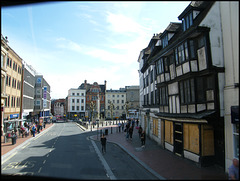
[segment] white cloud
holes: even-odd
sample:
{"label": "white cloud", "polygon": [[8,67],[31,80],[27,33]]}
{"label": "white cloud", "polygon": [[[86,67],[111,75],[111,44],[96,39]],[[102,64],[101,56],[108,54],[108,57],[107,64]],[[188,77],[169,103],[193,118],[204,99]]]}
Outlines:
{"label": "white cloud", "polygon": [[114,14],[110,12],[107,12],[107,18],[106,20],[108,24],[109,22],[109,27],[108,25],[109,30],[115,33],[135,33],[140,34],[147,30],[146,28],[142,26],[133,19],[122,14]]}

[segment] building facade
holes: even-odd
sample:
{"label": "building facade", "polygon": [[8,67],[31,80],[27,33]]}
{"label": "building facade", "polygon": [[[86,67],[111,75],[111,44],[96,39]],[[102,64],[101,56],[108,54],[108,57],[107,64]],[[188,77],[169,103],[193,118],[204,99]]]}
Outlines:
{"label": "building facade", "polygon": [[223,2],[219,3],[220,8],[223,40],[223,52],[225,68],[225,75],[224,98],[224,114],[225,136],[225,171],[228,172],[228,168],[232,163],[233,158],[239,158],[239,2],[232,1]]}
{"label": "building facade", "polygon": [[54,101],[53,108],[54,112],[53,110],[53,115],[55,116],[62,117],[62,118],[66,116],[65,104],[66,100],[64,99],[58,99]]}
{"label": "building facade", "polygon": [[51,108],[51,103],[50,90],[50,86],[44,78],[43,75],[35,75],[35,88],[34,111],[32,115],[30,116],[37,118],[41,117],[50,116]]}
{"label": "building facade", "polygon": [[139,103],[139,86],[125,86],[126,94],[126,101],[127,113],[126,118],[129,119],[138,119],[139,117],[139,106],[140,108]]}
{"label": "building facade", "polygon": [[3,85],[4,84],[6,85],[2,86],[5,91],[3,98],[5,98],[5,105],[3,110],[5,114],[2,114],[3,122],[2,129],[4,133],[6,133],[21,124],[21,117],[22,87],[22,59],[8,44],[8,43],[7,39],[2,37],[1,45],[1,49],[5,50],[7,51],[2,51],[0,52],[4,55],[2,59],[5,59],[6,66],[3,68],[6,68],[5,76],[3,78],[5,77],[5,81],[0,83]]}
{"label": "building facade", "polygon": [[[141,110],[141,123],[149,136],[160,144],[164,148],[172,152],[178,156],[189,159],[203,166],[211,164],[217,164],[224,167],[225,163],[224,116],[223,91],[224,85],[224,71],[223,48],[219,6],[219,2],[208,2],[192,1],[178,17],[181,23],[170,23],[163,33],[159,34],[159,40],[152,39],[147,48],[143,49],[139,57],[141,83],[141,96],[143,96],[143,104]],[[156,87],[154,91],[154,83]]]}
{"label": "building facade", "polygon": [[105,101],[106,85],[107,81],[104,81],[104,84],[99,84],[96,82],[95,82],[92,84],[87,83],[87,80],[85,80],[84,84],[83,84],[79,87],[84,87],[82,88],[86,89],[86,110],[87,114],[86,115],[86,119],[101,119],[105,118]]}
{"label": "building facade", "polygon": [[111,90],[106,90],[105,101],[105,111],[106,119],[122,119],[126,117],[126,89],[124,88],[120,88],[119,90],[115,90],[109,89]]}
{"label": "building facade", "polygon": [[23,73],[22,75],[23,79],[22,104],[22,118],[28,120],[30,120],[30,118],[34,111],[34,107],[35,91],[35,78],[36,70],[30,65],[28,65],[24,60],[23,63]]}
{"label": "building facade", "polygon": [[[87,90],[78,88],[78,89],[71,88],[68,92],[68,104],[67,102],[68,109],[67,107],[68,117],[70,119],[83,119],[85,118],[86,104],[86,91]],[[55,102],[56,104],[56,101]]]}

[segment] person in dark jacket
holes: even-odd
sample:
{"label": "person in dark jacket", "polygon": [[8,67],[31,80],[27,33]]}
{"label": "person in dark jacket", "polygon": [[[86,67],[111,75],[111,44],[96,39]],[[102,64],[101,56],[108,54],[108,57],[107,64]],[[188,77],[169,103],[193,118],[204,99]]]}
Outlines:
{"label": "person in dark jacket", "polygon": [[133,127],[132,125],[129,129],[129,132],[130,140],[132,140],[133,131]]}
{"label": "person in dark jacket", "polygon": [[141,135],[141,139],[142,147],[145,147],[145,143],[146,137],[145,131],[143,130]]}
{"label": "person in dark jacket", "polygon": [[107,140],[105,136],[103,135],[105,134],[102,134],[101,141],[102,149],[102,153],[106,153],[106,140]]}
{"label": "person in dark jacket", "polygon": [[141,137],[141,135],[143,130],[141,126],[141,124],[138,130],[139,136],[140,139]]}

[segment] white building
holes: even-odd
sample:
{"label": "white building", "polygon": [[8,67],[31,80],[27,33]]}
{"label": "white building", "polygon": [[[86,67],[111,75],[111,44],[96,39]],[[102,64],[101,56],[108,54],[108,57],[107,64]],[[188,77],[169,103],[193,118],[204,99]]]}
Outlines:
{"label": "white building", "polygon": [[86,90],[84,89],[71,88],[68,92],[68,106],[67,111],[70,119],[77,118],[83,119],[85,117],[86,105]]}
{"label": "white building", "polygon": [[106,90],[105,101],[105,114],[107,119],[115,119],[122,118],[122,116],[126,115],[126,106],[125,108],[126,100],[126,90],[123,88],[118,89],[120,90]]}
{"label": "white building", "polygon": [[[223,55],[225,67],[225,75],[224,98],[224,109],[225,141],[225,171],[228,172],[228,168],[232,163],[232,158],[239,158],[239,1],[227,1],[225,2],[220,2],[218,6],[221,14],[221,25],[223,45]],[[238,111],[238,116],[234,115],[235,111]]]}

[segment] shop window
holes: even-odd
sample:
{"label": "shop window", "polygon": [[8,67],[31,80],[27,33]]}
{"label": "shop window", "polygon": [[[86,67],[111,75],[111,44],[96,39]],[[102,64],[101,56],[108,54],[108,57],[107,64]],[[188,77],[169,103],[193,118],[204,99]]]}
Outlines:
{"label": "shop window", "polygon": [[165,141],[171,144],[173,144],[173,122],[169,121],[165,121]]}
{"label": "shop window", "polygon": [[158,120],[157,119],[153,119],[153,134],[156,136],[158,136]]}
{"label": "shop window", "polygon": [[233,134],[234,148],[234,157],[239,158],[239,123],[235,124],[233,124]]}
{"label": "shop window", "polygon": [[198,124],[189,124],[185,123],[183,124],[183,128],[184,134],[183,132],[184,139],[183,137],[184,143],[184,149],[190,151],[194,153],[199,154],[199,131]]}

